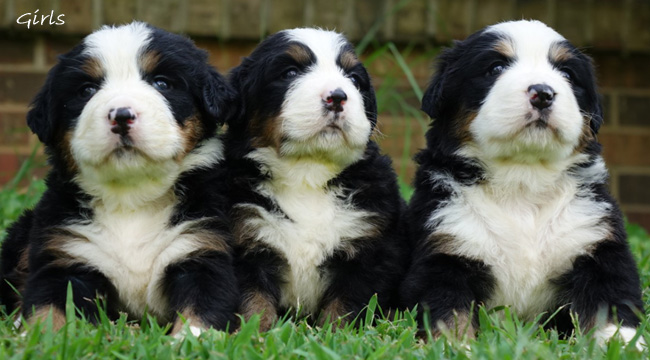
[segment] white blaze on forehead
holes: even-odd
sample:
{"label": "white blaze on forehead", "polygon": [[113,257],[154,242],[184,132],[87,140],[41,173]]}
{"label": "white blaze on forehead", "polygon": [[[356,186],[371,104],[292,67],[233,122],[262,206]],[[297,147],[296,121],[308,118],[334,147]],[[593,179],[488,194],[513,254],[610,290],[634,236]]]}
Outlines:
{"label": "white blaze on forehead", "polygon": [[285,32],[288,36],[289,40],[302,43],[309,47],[310,49],[316,56],[317,66],[324,67],[337,66],[336,61],[342,49],[347,43],[346,39],[341,34],[331,31],[309,28],[297,28],[299,29],[286,30]]}
{"label": "white blaze on forehead", "polygon": [[150,43],[152,30],[143,23],[135,22],[130,24],[118,27],[113,27],[105,26],[98,31],[88,36],[83,40],[86,47],[84,54],[99,60],[108,76],[113,77],[140,77],[139,73],[138,58],[142,51]]}
{"label": "white blaze on forehead", "polygon": [[485,33],[494,33],[506,35],[514,46],[514,50],[517,58],[524,57],[528,59],[546,60],[552,44],[566,40],[564,37],[551,28],[539,21],[533,20],[531,21],[525,20],[513,21],[496,24],[489,27],[485,30]]}

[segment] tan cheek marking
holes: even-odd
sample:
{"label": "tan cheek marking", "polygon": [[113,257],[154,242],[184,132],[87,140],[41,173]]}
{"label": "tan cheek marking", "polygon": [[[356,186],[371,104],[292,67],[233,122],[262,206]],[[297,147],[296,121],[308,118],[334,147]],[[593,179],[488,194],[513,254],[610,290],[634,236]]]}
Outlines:
{"label": "tan cheek marking", "polygon": [[139,62],[140,67],[144,73],[151,73],[155,70],[158,65],[160,61],[160,54],[154,51],[150,51],[141,55]]}
{"label": "tan cheek marking", "polygon": [[281,125],[282,120],[279,117],[262,119],[258,116],[254,116],[250,123],[249,128],[252,137],[251,146],[258,148],[271,147],[279,151],[282,142]]}
{"label": "tan cheek marking", "polygon": [[461,112],[461,115],[458,116],[454,124],[455,133],[460,142],[464,144],[469,143],[473,141],[473,137],[470,128],[472,123],[477,116],[477,112]]}
{"label": "tan cheek marking", "polygon": [[508,39],[500,39],[494,46],[494,50],[509,58],[513,58],[516,57],[516,52],[514,46],[514,44]]}
{"label": "tan cheek marking", "polygon": [[66,323],[66,317],[64,312],[52,305],[45,305],[35,309],[33,313],[29,317],[27,320],[27,324],[33,325],[39,322],[43,325],[51,314],[52,322],[52,327],[54,331],[61,329]]}
{"label": "tan cheek marking", "polygon": [[583,123],[581,135],[578,144],[574,150],[574,154],[582,153],[587,148],[588,144],[597,139],[594,135],[591,130],[590,124],[591,120],[589,116],[583,116]]}
{"label": "tan cheek marking", "polygon": [[70,130],[65,133],[62,140],[59,144],[59,150],[61,154],[67,169],[71,174],[78,172],[78,167],[74,158],[72,154],[71,142],[73,135],[73,131]]}
{"label": "tan cheek marking", "polygon": [[104,77],[104,72],[103,67],[100,61],[96,58],[88,57],[84,62],[81,67],[82,71],[84,72],[94,79],[100,79]]}
{"label": "tan cheek marking", "polygon": [[240,312],[244,319],[249,320],[254,315],[259,313],[261,317],[260,322],[260,331],[266,331],[270,329],[273,323],[277,318],[277,309],[269,295],[256,291],[245,293],[244,299],[240,307]]}
{"label": "tan cheek marking", "polygon": [[185,120],[182,127],[180,129],[183,140],[184,146],[184,152],[181,156],[179,160],[185,157],[185,155],[192,151],[196,146],[200,142],[204,135],[204,129],[203,124],[199,115],[195,114],[186,119]]}

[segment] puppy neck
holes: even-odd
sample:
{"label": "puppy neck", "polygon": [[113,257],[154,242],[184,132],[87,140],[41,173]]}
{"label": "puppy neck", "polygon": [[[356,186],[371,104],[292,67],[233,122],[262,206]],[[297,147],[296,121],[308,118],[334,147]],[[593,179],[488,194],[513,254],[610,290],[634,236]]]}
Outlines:
{"label": "puppy neck", "polygon": [[151,207],[158,207],[175,202],[174,186],[182,174],[193,169],[211,167],[218,163],[223,157],[222,144],[217,138],[206,140],[181,159],[171,159],[164,161],[153,161],[149,159],[142,161],[136,166],[125,168],[118,163],[107,161],[97,166],[79,165],[79,171],[74,180],[80,187],[84,191],[93,198],[90,205],[94,207],[100,206],[109,211],[131,211]]}
{"label": "puppy neck", "polygon": [[324,158],[305,157],[295,156],[288,157],[279,155],[275,149],[268,147],[256,149],[247,155],[246,157],[257,162],[261,165],[261,171],[270,177],[269,185],[276,191],[295,188],[322,189],[326,187],[328,182],[333,179],[343,170],[345,166]]}

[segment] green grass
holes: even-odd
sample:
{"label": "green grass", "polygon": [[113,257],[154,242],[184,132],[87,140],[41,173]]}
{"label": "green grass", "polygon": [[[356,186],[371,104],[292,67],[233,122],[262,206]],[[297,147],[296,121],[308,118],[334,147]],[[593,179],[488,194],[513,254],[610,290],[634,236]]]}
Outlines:
{"label": "green grass", "polygon": [[[268,332],[259,333],[259,318],[253,318],[234,334],[210,330],[197,337],[188,334],[182,341],[166,335],[168,327],[160,327],[151,318],[138,322],[128,321],[124,315],[114,323],[104,317],[97,327],[74,316],[73,306],[69,302],[68,323],[62,330],[53,333],[50,322],[16,330],[13,326],[11,316],[0,315],[0,359],[74,359],[78,358],[99,359],[105,358],[130,359],[322,359],[573,359],[648,359],[650,351],[640,352],[615,340],[605,347],[599,346],[587,335],[577,334],[568,339],[560,339],[556,331],[544,331],[536,322],[522,322],[506,308],[487,311],[479,307],[480,330],[476,339],[465,344],[444,335],[438,339],[425,342],[415,336],[414,311],[398,314],[389,319],[382,315],[373,299],[367,311],[356,320],[366,324],[375,316],[380,319],[372,325],[362,325],[357,328],[349,325],[335,331],[330,323],[321,328],[310,327],[306,322],[284,319]],[[44,189],[43,180],[33,179],[27,188],[19,189],[17,185],[28,173],[34,161],[28,161],[15,180],[0,192],[2,217],[0,223],[0,239],[4,236],[5,227],[16,219],[24,208],[33,206]],[[639,226],[631,224],[627,227],[631,248],[639,265],[643,285],[646,308],[650,308],[650,238],[645,230]],[[647,316],[643,324],[643,336],[650,339]],[[409,196],[411,189],[403,183],[404,196]]]}

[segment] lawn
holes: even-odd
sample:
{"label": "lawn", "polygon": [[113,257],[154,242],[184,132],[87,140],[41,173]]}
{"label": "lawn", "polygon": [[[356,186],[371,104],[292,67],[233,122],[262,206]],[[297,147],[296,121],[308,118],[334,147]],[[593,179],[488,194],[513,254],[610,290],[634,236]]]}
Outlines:
{"label": "lawn", "polygon": [[[290,318],[283,320],[268,332],[260,333],[258,319],[253,319],[233,335],[210,330],[197,337],[188,334],[182,341],[166,335],[168,328],[159,326],[150,319],[132,323],[124,317],[113,323],[105,319],[97,327],[74,317],[70,310],[68,324],[60,332],[53,332],[48,322],[30,328],[14,329],[11,318],[2,313],[0,317],[0,359],[30,359],[53,358],[67,359],[88,358],[147,359],[211,358],[256,359],[498,359],[648,359],[650,351],[638,352],[631,346],[626,346],[615,340],[605,347],[598,346],[588,335],[577,334],[568,339],[560,339],[556,331],[544,331],[537,323],[520,321],[506,308],[491,310],[479,309],[480,331],[476,339],[466,344],[443,337],[425,342],[415,337],[416,329],[413,312],[401,313],[387,320],[371,301],[368,310],[356,320],[363,325],[374,316],[381,318],[372,325],[349,326],[336,330],[330,325],[315,329],[304,322],[293,323]],[[4,237],[4,230],[20,213],[23,208],[33,206],[44,189],[43,180],[32,180],[27,187],[18,187],[19,180],[30,172],[28,161],[24,169],[18,173],[15,180],[0,191],[0,238]],[[630,243],[641,272],[646,308],[650,308],[648,288],[650,284],[650,238],[642,227],[630,224],[628,228]],[[647,319],[643,324],[643,335],[650,340]]]}

